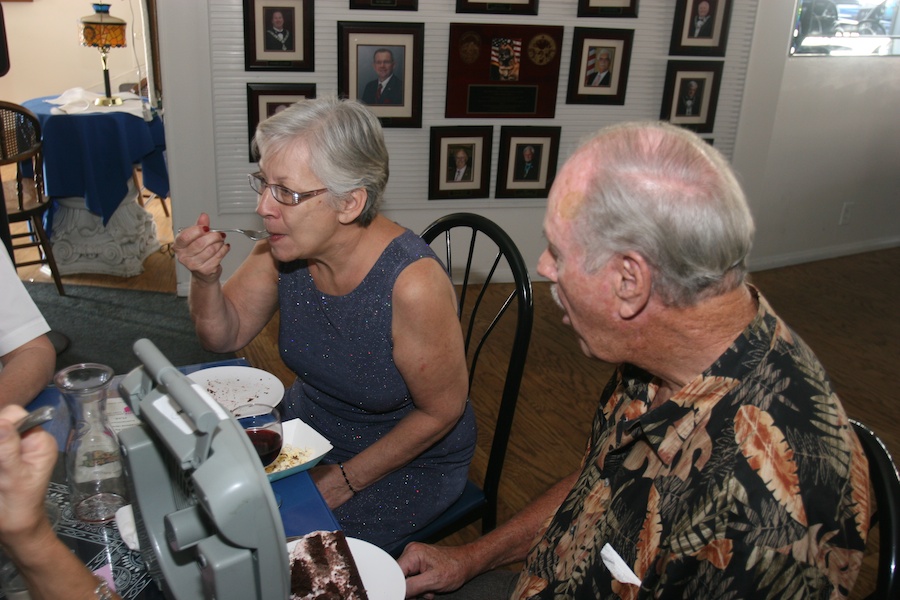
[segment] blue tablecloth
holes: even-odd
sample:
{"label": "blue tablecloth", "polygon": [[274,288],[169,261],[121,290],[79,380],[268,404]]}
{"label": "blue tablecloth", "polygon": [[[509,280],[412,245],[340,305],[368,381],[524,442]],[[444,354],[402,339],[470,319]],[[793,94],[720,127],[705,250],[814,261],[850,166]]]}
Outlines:
{"label": "blue tablecloth", "polygon": [[150,123],[131,114],[120,112],[77,114],[51,114],[52,104],[46,102],[54,97],[44,97],[26,101],[22,105],[36,114],[42,125],[45,191],[49,197],[84,197],[86,206],[92,213],[101,216],[105,226],[126,195],[135,164],[140,163],[142,167],[144,186],[164,199],[169,193],[169,183],[164,153],[165,137],[163,123],[157,114]]}

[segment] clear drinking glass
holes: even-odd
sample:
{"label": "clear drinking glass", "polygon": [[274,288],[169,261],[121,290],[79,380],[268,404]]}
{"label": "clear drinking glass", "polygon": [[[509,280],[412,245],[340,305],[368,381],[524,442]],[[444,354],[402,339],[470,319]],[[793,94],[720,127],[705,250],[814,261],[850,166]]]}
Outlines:
{"label": "clear drinking glass", "polygon": [[54,382],[63,394],[70,408],[73,424],[66,447],[66,461],[67,477],[71,494],[71,504],[76,518],[81,521],[93,523],[103,523],[113,519],[118,508],[128,504],[126,483],[118,439],[107,419],[106,404],[109,386],[114,374],[110,367],[96,363],[81,363],[63,369],[55,375]]}

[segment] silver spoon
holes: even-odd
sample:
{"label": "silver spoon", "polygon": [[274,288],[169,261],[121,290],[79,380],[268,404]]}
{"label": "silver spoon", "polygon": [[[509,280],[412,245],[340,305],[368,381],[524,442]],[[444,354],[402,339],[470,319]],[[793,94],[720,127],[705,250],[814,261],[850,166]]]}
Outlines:
{"label": "silver spoon", "polygon": [[[271,234],[267,231],[263,230],[254,230],[230,228],[223,228],[221,229],[210,229],[209,232],[232,232],[241,234],[253,241],[257,241],[268,238]],[[181,233],[185,228],[181,228],[175,233]]]}
{"label": "silver spoon", "polygon": [[16,422],[16,426],[17,432],[21,435],[35,427],[52,420],[55,414],[55,408],[51,406],[46,406],[35,410]]}

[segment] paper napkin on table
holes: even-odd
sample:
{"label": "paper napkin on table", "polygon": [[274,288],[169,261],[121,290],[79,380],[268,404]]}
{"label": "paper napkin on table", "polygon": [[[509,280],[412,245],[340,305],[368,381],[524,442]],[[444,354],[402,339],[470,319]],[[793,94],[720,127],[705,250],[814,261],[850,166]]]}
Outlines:
{"label": "paper napkin on table", "polygon": [[142,118],[144,117],[142,101],[140,97],[130,92],[122,92],[116,95],[123,100],[123,104],[116,106],[98,106],[93,102],[98,98],[104,97],[103,95],[88,91],[82,88],[73,88],[66,91],[57,98],[47,100],[47,102],[58,106],[51,110],[51,114],[78,114],[124,112]]}
{"label": "paper napkin on table", "polygon": [[136,551],[140,550],[137,531],[133,511],[131,505],[126,505],[117,510],[115,516],[115,520],[121,537],[130,550]]}
{"label": "paper napkin on table", "polygon": [[641,586],[641,581],[610,544],[606,543],[601,550],[601,557],[605,565],[616,580],[620,582]]}

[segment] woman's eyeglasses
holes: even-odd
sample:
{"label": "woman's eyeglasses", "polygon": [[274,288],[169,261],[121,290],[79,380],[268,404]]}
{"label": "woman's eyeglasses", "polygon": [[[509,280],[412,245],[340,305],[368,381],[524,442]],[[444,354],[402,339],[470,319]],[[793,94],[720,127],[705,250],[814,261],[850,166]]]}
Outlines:
{"label": "woman's eyeglasses", "polygon": [[248,180],[251,188],[261,196],[265,191],[268,188],[273,198],[278,202],[285,205],[297,205],[303,201],[328,191],[326,188],[303,192],[297,192],[280,185],[268,183],[263,177],[261,172],[248,174]]}

